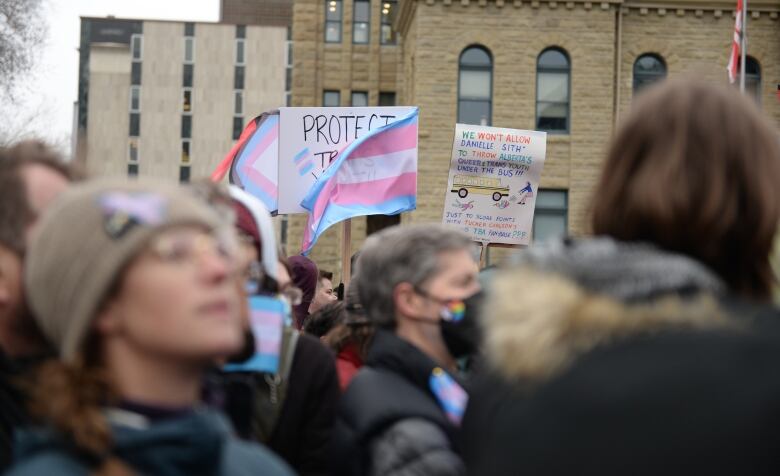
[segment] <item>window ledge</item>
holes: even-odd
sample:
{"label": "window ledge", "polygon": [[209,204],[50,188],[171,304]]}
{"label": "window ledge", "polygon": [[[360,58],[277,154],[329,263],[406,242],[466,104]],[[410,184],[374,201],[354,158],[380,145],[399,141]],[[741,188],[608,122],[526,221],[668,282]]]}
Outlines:
{"label": "window ledge", "polygon": [[562,134],[558,133],[553,133],[547,132],[547,139],[548,143],[571,143],[571,134],[569,133]]}

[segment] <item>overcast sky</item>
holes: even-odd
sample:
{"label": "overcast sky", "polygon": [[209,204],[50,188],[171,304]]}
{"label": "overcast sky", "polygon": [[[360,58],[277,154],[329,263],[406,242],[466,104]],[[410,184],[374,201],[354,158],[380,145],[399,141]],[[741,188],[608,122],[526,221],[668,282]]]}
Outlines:
{"label": "overcast sky", "polygon": [[43,118],[35,121],[33,127],[36,135],[53,142],[69,144],[73,119],[73,104],[77,97],[78,71],[78,53],[81,16],[104,17],[112,14],[115,18],[156,19],[191,21],[217,21],[219,16],[219,0],[44,0],[49,31],[47,40],[37,64],[33,78],[29,85],[29,93],[23,93],[23,99],[19,104],[12,106],[13,111],[4,111],[12,117],[23,117],[41,110]]}

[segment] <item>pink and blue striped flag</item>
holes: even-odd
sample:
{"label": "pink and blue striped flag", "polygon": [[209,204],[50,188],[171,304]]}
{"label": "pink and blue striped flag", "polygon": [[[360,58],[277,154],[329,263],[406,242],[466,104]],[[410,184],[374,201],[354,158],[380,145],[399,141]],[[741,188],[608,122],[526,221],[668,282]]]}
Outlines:
{"label": "pink and blue striped flag", "polygon": [[261,114],[250,121],[245,128],[238,141],[212,174],[212,181],[221,181],[229,170],[229,181],[261,200],[267,209],[274,215],[278,208],[278,149],[279,127],[279,111],[275,110]]}
{"label": "pink and blue striped flag", "polygon": [[285,306],[284,302],[280,299],[268,296],[254,296],[249,299],[249,311],[250,325],[254,339],[255,347],[255,354],[245,362],[226,364],[222,369],[228,372],[241,371],[276,373],[279,365],[284,326]]}
{"label": "pink and blue striped flag", "polygon": [[302,254],[308,254],[322,233],[332,225],[355,216],[372,215],[392,215],[416,209],[417,172],[418,110],[416,107],[413,112],[398,120],[374,130],[347,145],[313,185],[300,205],[309,212],[302,245]]}
{"label": "pink and blue striped flag", "polygon": [[429,378],[429,386],[432,392],[436,397],[440,406],[451,423],[457,426],[460,426],[469,398],[465,390],[447,373],[442,369],[436,366],[433,370]]}

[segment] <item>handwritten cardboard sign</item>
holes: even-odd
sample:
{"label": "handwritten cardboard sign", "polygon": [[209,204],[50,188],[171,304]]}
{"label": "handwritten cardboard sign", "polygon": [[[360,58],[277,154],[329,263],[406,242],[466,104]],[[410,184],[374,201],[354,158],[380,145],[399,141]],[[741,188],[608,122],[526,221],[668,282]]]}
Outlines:
{"label": "handwritten cardboard sign", "polygon": [[300,203],[319,176],[348,144],[372,130],[404,117],[413,111],[414,107],[329,107],[307,108],[280,108],[280,119],[279,162],[278,168],[279,184],[279,214],[306,213]]}
{"label": "handwritten cardboard sign", "polygon": [[452,155],[444,206],[443,223],[462,230],[471,236],[473,240],[485,243],[496,243],[526,245],[530,242],[535,202],[546,153],[546,133],[542,132],[470,125],[456,124]]}

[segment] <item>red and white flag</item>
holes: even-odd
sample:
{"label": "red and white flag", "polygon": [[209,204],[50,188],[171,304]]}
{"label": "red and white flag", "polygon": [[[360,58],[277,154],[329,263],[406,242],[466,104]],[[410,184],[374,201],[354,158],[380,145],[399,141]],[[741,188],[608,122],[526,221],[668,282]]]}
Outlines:
{"label": "red and white flag", "polygon": [[740,50],[742,42],[743,28],[743,0],[738,0],[733,40],[732,50],[727,68],[730,83],[734,83],[737,77],[740,60]]}

